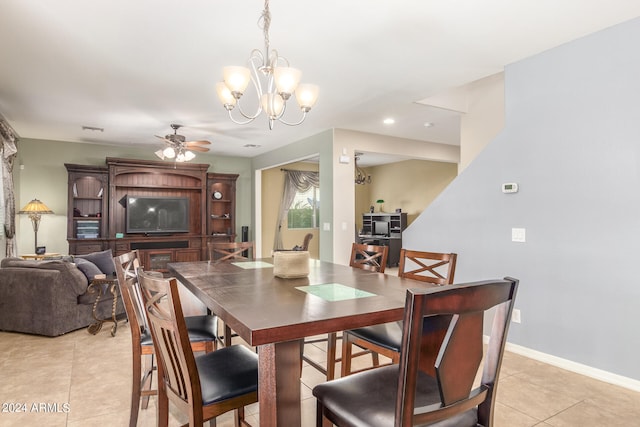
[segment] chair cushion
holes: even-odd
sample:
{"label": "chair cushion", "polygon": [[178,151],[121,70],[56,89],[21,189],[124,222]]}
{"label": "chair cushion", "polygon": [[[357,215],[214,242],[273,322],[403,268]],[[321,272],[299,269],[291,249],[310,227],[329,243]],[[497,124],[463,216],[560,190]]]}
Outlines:
{"label": "chair cushion", "polygon": [[[398,376],[399,368],[397,364],[366,371],[317,385],[313,390],[313,394],[333,415],[332,421],[340,426],[363,427],[394,426]],[[423,373],[419,373],[416,394],[416,407],[439,403],[440,397],[436,379]],[[477,425],[477,411],[474,409],[452,418],[427,425],[435,427],[469,427]]]}
{"label": "chair cushion", "polygon": [[[187,326],[190,342],[216,341],[217,322],[217,317],[210,315],[204,315],[200,316],[193,316],[185,317],[185,322]],[[149,330],[141,332],[141,345],[146,346],[153,345],[152,338]]]}
{"label": "chair cushion", "polygon": [[206,405],[257,391],[258,371],[258,356],[245,346],[239,345],[230,346],[196,357],[196,361],[202,389],[203,405]]}
{"label": "chair cushion", "polygon": [[216,339],[217,327],[217,317],[212,315],[202,315],[198,316],[191,316],[185,317],[185,320],[189,335],[190,342],[214,341]]}
{"label": "chair cushion", "polygon": [[402,333],[403,322],[394,322],[369,326],[348,331],[351,334],[357,337],[377,345],[394,351],[399,352],[401,347]]}

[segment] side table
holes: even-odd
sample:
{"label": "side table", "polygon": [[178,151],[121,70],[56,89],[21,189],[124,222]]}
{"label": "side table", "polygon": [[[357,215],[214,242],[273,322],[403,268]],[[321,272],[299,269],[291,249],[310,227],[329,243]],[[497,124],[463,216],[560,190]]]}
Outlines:
{"label": "side table", "polygon": [[[104,322],[113,322],[113,325],[111,329],[111,335],[115,336],[117,331],[118,321],[116,317],[116,310],[118,295],[118,279],[114,276],[108,276],[105,278],[94,278],[89,285],[87,291],[90,293],[97,293],[96,298],[93,304],[93,310],[92,314],[96,322],[95,322],[88,326],[88,332],[94,335],[100,331]],[[110,292],[113,298],[112,309],[112,314],[111,318],[103,319],[98,318],[97,313],[97,306],[103,294],[106,294],[108,290]]]}

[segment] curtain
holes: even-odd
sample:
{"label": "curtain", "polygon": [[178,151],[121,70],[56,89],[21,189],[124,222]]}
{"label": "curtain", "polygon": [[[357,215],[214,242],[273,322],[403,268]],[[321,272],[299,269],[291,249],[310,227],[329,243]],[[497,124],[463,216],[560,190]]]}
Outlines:
{"label": "curtain", "polygon": [[276,226],[273,250],[279,250],[284,249],[282,239],[281,228],[287,217],[289,209],[297,193],[307,191],[312,187],[319,188],[319,172],[292,170],[282,169],[285,173],[285,179],[283,189],[283,195],[280,206]]}
{"label": "curtain", "polygon": [[16,141],[18,140],[17,136],[9,124],[8,124],[0,114],[0,141],[1,159],[2,187],[2,207],[4,216],[5,254],[6,257],[16,256],[17,252],[15,237],[15,213],[16,215],[13,175],[13,169],[14,163],[17,153]]}

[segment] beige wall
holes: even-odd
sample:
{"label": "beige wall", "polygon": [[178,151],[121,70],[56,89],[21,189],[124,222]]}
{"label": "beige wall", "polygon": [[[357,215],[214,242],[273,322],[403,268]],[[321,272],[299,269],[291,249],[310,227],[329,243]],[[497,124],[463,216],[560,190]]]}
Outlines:
{"label": "beige wall", "polygon": [[368,212],[370,206],[374,204],[375,212],[379,211],[378,199],[384,200],[383,212],[394,212],[398,208],[407,213],[409,224],[438,196],[457,175],[457,164],[422,160],[408,160],[404,161],[367,168],[366,172],[372,176],[372,184],[356,185],[356,224],[359,229],[362,225],[362,213]]}
{"label": "beige wall", "polygon": [[[278,214],[282,196],[285,175],[280,168],[309,171],[319,171],[319,167],[318,163],[303,162],[297,162],[277,167],[263,170],[262,173],[262,196],[261,200],[262,224],[262,252],[263,256],[267,256],[272,252],[275,235],[275,231]],[[284,248],[292,248],[296,245],[301,245],[306,234],[311,233],[315,236],[311,239],[309,247],[310,257],[314,259],[319,259],[319,234],[318,229],[297,229],[289,230],[285,223],[282,229],[282,237]]]}
{"label": "beige wall", "polygon": [[460,158],[459,173],[465,169],[485,147],[489,143],[494,139],[504,127],[505,121],[504,80],[504,72],[474,82],[466,86],[467,92],[467,112],[461,116],[460,143]]}

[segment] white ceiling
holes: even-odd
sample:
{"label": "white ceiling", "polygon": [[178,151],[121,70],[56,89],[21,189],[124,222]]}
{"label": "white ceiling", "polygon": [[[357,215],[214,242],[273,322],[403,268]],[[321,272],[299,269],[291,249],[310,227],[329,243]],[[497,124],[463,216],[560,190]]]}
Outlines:
{"label": "white ceiling", "polygon": [[[289,127],[279,124],[270,132],[263,116],[245,126],[230,123],[214,92],[225,65],[243,65],[252,49],[263,47],[262,31],[257,24],[264,2],[260,0],[0,0],[0,111],[21,137],[108,144],[145,145],[152,151],[162,144],[155,136],[170,133],[169,123],[182,123],[181,133],[189,139],[210,139],[212,154],[252,157],[330,128],[342,128],[450,144],[459,144],[459,114],[415,103],[503,70],[505,65],[640,15],[640,0],[322,0],[272,0],[271,46],[303,72],[303,81],[320,85],[320,99],[302,126]],[[388,127],[382,124],[384,117],[395,117],[396,124]],[[82,130],[83,126],[99,127],[105,131]],[[244,144],[258,144],[260,148],[244,148]],[[424,122],[434,122],[434,127],[426,128]]]}

